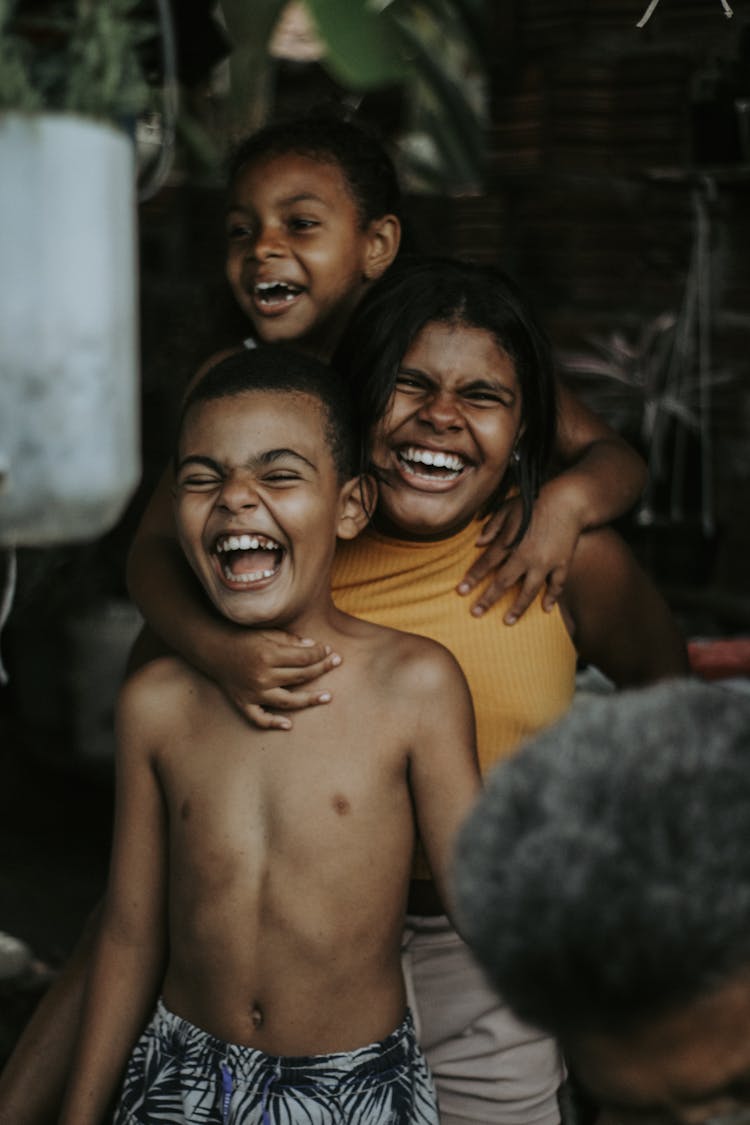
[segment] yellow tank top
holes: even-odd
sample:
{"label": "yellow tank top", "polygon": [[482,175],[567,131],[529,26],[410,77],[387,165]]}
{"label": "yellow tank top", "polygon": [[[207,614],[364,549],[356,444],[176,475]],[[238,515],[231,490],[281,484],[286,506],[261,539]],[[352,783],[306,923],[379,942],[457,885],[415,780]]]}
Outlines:
{"label": "yellow tank top", "polygon": [[458,596],[454,589],[480,551],[474,546],[482,525],[475,521],[456,535],[438,542],[398,541],[385,537],[369,527],[356,540],[338,543],[333,572],[333,593],[336,604],[346,612],[376,623],[429,637],[443,644],[456,657],[468,681],[476,714],[478,754],[482,773],[513,752],[524,739],[555,721],[570,705],[575,685],[576,652],[558,607],[548,614],[543,611],[540,596],[514,626],[506,626],[502,619],[515,594],[511,591],[480,619],[469,614],[470,598]]}

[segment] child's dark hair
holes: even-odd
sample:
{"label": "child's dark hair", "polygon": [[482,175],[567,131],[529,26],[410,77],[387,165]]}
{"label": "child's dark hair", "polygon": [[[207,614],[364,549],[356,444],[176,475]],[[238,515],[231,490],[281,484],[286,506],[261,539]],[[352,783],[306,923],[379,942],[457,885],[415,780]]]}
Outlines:
{"label": "child's dark hair", "polygon": [[504,499],[509,489],[517,485],[523,506],[523,520],[515,541],[519,542],[530,521],[533,504],[548,467],[554,443],[556,420],[555,384],[549,346],[528,302],[512,280],[499,269],[445,258],[429,257],[403,260],[393,266],[371,288],[353,314],[333,362],[352,382],[362,419],[369,428],[384,416],[394,390],[401,361],[416,337],[431,322],[488,330],[514,363],[521,393],[521,433],[517,445],[519,460],[511,465],[486,508],[487,512]]}
{"label": "child's dark hair", "polygon": [[363,444],[349,388],[341,376],[329,366],[314,358],[279,345],[272,345],[238,351],[217,362],[189,392],[182,407],[177,433],[181,433],[186,415],[195,405],[224,397],[231,397],[250,391],[270,391],[286,393],[305,393],[318,399],[323,407],[325,419],[325,433],[340,481],[347,480],[360,473],[363,467]]}
{"label": "child's dark hair", "polygon": [[229,159],[228,182],[231,186],[244,166],[263,159],[293,153],[338,166],[347,182],[358,210],[362,227],[386,214],[400,214],[401,195],[394,164],[378,137],[368,129],[338,117],[331,112],[319,112],[270,123],[240,142]]}

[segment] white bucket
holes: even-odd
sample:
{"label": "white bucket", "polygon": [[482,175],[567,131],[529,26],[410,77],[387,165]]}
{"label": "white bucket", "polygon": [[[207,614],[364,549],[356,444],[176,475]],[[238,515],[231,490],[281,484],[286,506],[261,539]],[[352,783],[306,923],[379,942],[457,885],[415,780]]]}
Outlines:
{"label": "white bucket", "polygon": [[139,481],[139,449],[136,212],[134,154],[130,140],[114,127],[70,115],[0,113],[0,545],[42,545],[97,537],[117,521]]}

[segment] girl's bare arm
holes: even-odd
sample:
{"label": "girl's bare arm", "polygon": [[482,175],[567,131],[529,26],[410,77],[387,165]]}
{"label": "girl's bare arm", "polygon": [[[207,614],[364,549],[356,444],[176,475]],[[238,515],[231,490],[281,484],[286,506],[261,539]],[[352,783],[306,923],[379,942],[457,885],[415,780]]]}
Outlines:
{"label": "girl's bare arm", "polygon": [[526,610],[546,582],[544,608],[550,611],[562,592],[579,535],[585,530],[608,523],[627,512],[637,501],[645,485],[648,469],[636,451],[564,386],[558,384],[558,414],[556,456],[563,465],[559,473],[544,484],[535,505],[532,521],[521,542],[512,550],[508,547],[520,527],[520,501],[511,500],[487,522],[478,544],[489,546],[459,584],[459,593],[467,594],[483,581],[490,580],[472,606],[472,612],[479,615],[497,601],[508,588],[520,583],[519,593],[505,616],[505,624],[513,624]]}
{"label": "girl's bare arm", "polygon": [[600,529],[581,537],[572,565],[570,577],[561,601],[561,608],[570,622],[573,640],[581,657],[598,668],[619,688],[641,686],[662,679],[688,675],[690,671],[685,640],[665,600],[619,535],[609,529]]}

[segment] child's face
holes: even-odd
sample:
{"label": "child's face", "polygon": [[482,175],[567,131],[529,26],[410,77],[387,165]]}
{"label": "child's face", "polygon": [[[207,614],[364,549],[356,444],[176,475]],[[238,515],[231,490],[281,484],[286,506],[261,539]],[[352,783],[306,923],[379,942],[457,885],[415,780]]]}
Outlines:
{"label": "child's face", "polygon": [[497,488],[505,472],[521,426],[521,395],[513,362],[488,331],[460,325],[430,323],[417,335],[401,362],[395,390],[383,419],[375,426],[372,437],[372,460],[379,470],[380,486],[376,519],[380,526],[402,538],[443,538],[465,527],[480,511]]}
{"label": "child's face", "polygon": [[179,540],[189,562],[218,611],[239,624],[285,626],[330,603],[330,565],[354,481],[341,484],[324,430],[324,413],[320,401],[310,394],[259,390],[196,404],[187,414],[180,439],[175,491],[175,515]]}
{"label": "child's face", "polygon": [[227,217],[228,247],[226,270],[236,300],[251,320],[258,338],[264,342],[295,341],[322,356],[330,355],[368,281],[370,252],[375,248],[373,226],[363,229],[355,201],[339,166],[290,152],[247,165],[236,177],[231,192]]}

